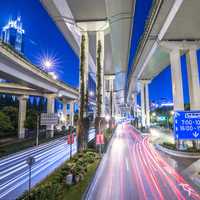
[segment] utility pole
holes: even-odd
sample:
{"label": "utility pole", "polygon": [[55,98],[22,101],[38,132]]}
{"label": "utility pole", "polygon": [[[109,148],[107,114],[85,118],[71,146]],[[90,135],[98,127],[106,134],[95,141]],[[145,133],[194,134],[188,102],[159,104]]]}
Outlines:
{"label": "utility pole", "polygon": [[36,146],[40,145],[39,144],[39,126],[40,118],[38,113],[37,116],[37,124],[36,137]]}

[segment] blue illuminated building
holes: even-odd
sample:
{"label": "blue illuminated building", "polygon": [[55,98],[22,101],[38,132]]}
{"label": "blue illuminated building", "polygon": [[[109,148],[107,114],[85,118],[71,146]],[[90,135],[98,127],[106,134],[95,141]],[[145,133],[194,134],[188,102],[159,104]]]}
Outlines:
{"label": "blue illuminated building", "polygon": [[3,28],[1,33],[1,37],[2,41],[10,45],[17,51],[21,53],[24,53],[24,36],[25,32],[22,26],[21,18],[19,15],[16,20],[9,19],[8,23]]}

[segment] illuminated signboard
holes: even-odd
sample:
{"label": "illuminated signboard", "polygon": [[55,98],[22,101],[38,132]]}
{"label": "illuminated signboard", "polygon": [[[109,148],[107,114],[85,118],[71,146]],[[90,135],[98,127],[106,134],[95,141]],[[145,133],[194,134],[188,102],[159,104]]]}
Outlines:
{"label": "illuminated signboard", "polygon": [[190,140],[195,140],[200,139],[200,111],[176,111],[174,114],[174,129],[175,139]]}

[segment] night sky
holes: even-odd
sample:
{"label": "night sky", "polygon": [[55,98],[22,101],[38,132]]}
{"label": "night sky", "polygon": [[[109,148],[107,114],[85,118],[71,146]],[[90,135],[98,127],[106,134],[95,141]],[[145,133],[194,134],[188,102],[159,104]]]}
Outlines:
{"label": "night sky", "polygon": [[[70,47],[56,26],[42,6],[38,0],[1,0],[0,3],[0,29],[8,22],[10,16],[11,17],[16,18],[17,14],[21,16],[24,28],[26,32],[25,35],[25,56],[33,63],[39,65],[41,61],[41,57],[47,54],[51,57],[56,57],[56,70],[60,79],[73,86],[78,88],[79,76],[79,61],[77,56]],[[134,60],[135,53],[140,38],[144,30],[145,22],[152,4],[152,0],[137,0],[135,18],[133,24],[133,29],[129,62],[129,72]],[[154,79],[150,85],[150,99],[157,101],[162,98],[166,98],[167,100],[172,101],[171,77],[170,72],[170,68],[168,67],[158,76]],[[184,89],[184,96],[185,102],[188,102],[188,89],[186,75],[187,75],[185,57],[184,55],[181,60],[182,64],[183,81]],[[198,62],[200,59],[200,54],[198,51]]]}

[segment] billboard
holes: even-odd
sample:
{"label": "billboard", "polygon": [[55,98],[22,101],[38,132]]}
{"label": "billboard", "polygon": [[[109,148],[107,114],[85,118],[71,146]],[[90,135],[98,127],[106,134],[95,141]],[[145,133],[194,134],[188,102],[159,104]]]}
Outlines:
{"label": "billboard", "polygon": [[41,113],[40,124],[41,125],[54,125],[58,124],[59,118],[57,113]]}
{"label": "billboard", "polygon": [[188,140],[196,140],[200,139],[200,111],[176,111],[174,114],[174,129],[175,139]]}

